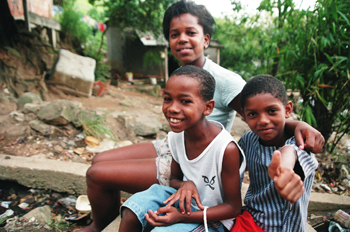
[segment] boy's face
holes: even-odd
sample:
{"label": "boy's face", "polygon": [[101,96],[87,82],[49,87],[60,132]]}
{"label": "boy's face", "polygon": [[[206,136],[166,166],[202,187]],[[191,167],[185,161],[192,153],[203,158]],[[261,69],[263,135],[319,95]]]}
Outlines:
{"label": "boy's face", "polygon": [[204,101],[202,97],[199,93],[199,82],[197,79],[185,76],[184,74],[179,76],[172,76],[167,83],[164,91],[163,112],[173,132],[180,132],[192,128],[200,120],[211,113],[214,107],[213,100],[208,101]]}
{"label": "boy's face", "polygon": [[246,101],[244,109],[244,116],[245,120],[252,131],[259,136],[261,141],[264,145],[273,146],[280,146],[285,140],[284,132],[285,124],[285,119],[289,117],[293,109],[291,101],[290,103],[289,101],[285,107],[282,101],[276,98],[272,94],[266,93],[262,93],[248,98]]}
{"label": "boy's face", "polygon": [[203,67],[205,58],[204,55],[204,48],[208,46],[210,37],[208,34],[204,36],[203,27],[198,24],[198,18],[188,13],[180,14],[180,17],[174,16],[170,23],[169,42],[172,54],[179,60],[182,66],[189,65],[194,65],[199,67]]}

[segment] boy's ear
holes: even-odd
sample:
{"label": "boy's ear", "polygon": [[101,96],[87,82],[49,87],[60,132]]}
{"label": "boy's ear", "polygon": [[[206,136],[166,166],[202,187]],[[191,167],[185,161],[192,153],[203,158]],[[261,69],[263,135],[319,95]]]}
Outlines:
{"label": "boy's ear", "polygon": [[285,118],[289,118],[291,114],[293,111],[293,103],[290,101],[288,101],[285,107]]}
{"label": "boy's ear", "polygon": [[206,49],[209,45],[210,39],[210,35],[209,34],[205,34],[204,37],[204,46]]}
{"label": "boy's ear", "polygon": [[207,116],[211,114],[213,110],[215,105],[215,101],[212,99],[213,100],[206,101],[205,106],[204,113],[203,111],[204,116]]}

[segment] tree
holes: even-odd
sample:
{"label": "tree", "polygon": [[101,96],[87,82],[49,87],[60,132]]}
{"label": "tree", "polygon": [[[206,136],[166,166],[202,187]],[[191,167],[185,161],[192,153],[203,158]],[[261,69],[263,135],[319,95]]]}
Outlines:
{"label": "tree", "polygon": [[288,39],[286,44],[282,51],[284,72],[290,74],[286,76],[286,81],[300,90],[300,94],[303,100],[301,114],[304,120],[318,128],[321,132],[327,141],[333,131],[337,134],[337,138],[334,142],[330,150],[332,152],[336,144],[345,133],[349,133],[350,125],[350,47],[350,25],[349,21],[350,9],[350,1],[334,0],[330,1],[318,0],[316,7],[314,11],[309,11],[297,12],[297,14],[290,14],[288,21],[289,29],[285,34]]}
{"label": "tree", "polygon": [[[102,0],[102,4],[106,11],[106,15],[108,18],[108,25],[118,27],[122,29],[129,27],[137,29],[147,30],[151,30],[157,32],[161,31],[161,25],[163,16],[165,11],[175,0],[114,0]],[[94,4],[101,4],[94,0],[89,0],[89,3]]]}
{"label": "tree", "polygon": [[[221,53],[223,66],[228,67],[233,70],[239,70],[241,75],[247,79],[254,75],[264,73],[272,74],[285,83],[288,89],[299,91],[302,103],[297,106],[298,112],[304,120],[318,129],[327,140],[334,131],[337,137],[330,146],[328,151],[332,152],[342,136],[349,134],[350,128],[350,21],[350,1],[336,0],[318,0],[314,10],[297,10],[292,0],[263,0],[259,7],[259,14],[254,16],[244,15],[238,18],[218,22],[216,35],[224,43],[225,48]],[[263,12],[269,12],[272,18],[261,23]]]}
{"label": "tree", "polygon": [[286,82],[287,86],[299,90],[303,102],[300,108],[300,113],[303,120],[316,127],[323,135],[327,141],[333,131],[337,134],[337,138],[331,147],[330,152],[332,152],[336,144],[345,133],[349,133],[350,126],[350,122],[348,109],[350,108],[350,82],[349,84],[350,54],[349,42],[350,34],[350,25],[348,16],[350,15],[350,1],[334,0],[330,1],[322,0],[318,0],[313,11],[295,10],[293,4],[290,0],[280,1],[282,0],[275,1],[265,0],[260,4],[260,9],[270,10],[277,6],[279,14],[274,21],[274,32],[271,38],[271,43],[276,44],[277,55],[269,57],[274,61],[271,73]]}

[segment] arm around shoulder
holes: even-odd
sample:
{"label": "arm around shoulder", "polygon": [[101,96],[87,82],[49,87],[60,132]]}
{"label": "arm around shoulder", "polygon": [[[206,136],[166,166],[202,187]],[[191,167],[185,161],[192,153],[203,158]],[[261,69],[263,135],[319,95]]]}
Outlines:
{"label": "arm around shoulder", "polygon": [[321,133],[317,130],[305,122],[301,121],[291,120],[286,120],[286,131],[290,134],[294,134],[297,144],[301,150],[302,149],[310,150],[314,153],[319,153],[322,149],[325,142],[325,140]]}

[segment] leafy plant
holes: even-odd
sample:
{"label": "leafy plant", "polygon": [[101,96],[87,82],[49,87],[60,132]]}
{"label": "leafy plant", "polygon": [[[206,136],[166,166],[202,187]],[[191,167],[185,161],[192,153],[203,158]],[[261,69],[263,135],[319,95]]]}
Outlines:
{"label": "leafy plant", "polygon": [[115,135],[108,125],[106,121],[106,117],[104,116],[99,116],[90,112],[86,111],[86,112],[82,111],[79,116],[79,120],[82,126],[83,130],[83,134],[86,136],[92,136],[100,140],[107,137],[108,138],[113,140],[117,139]]}
{"label": "leafy plant", "polygon": [[80,43],[85,44],[87,40],[89,34],[91,33],[88,25],[82,20],[83,18],[83,13],[79,11],[75,4],[76,0],[65,0],[62,7],[63,9],[62,13],[59,17],[59,18],[61,25],[61,30],[70,41],[71,39],[73,43],[74,42],[78,41]]}
{"label": "leafy plant", "polygon": [[[314,11],[291,11],[286,16],[287,25],[281,33],[281,47],[279,47],[281,67],[284,73],[289,73],[283,77],[289,86],[299,89],[303,101],[300,112],[303,120],[316,127],[322,133],[327,141],[331,134],[335,130],[337,139],[333,142],[339,142],[339,140],[345,133],[349,133],[350,123],[348,110],[350,107],[350,50],[349,46],[350,32],[350,25],[348,16],[350,15],[350,2],[338,0],[328,1],[318,0],[316,7]],[[335,146],[332,146],[332,152]]]}
{"label": "leafy plant", "polygon": [[[102,4],[106,11],[106,15],[108,19],[108,26],[114,26],[123,29],[127,27],[137,29],[141,29],[144,31],[150,30],[155,31],[160,31],[162,21],[165,10],[173,3],[177,0],[149,0],[145,1],[135,0],[102,0]],[[89,3],[94,4],[98,0],[89,0]]]}
{"label": "leafy plant", "polygon": [[[299,91],[302,101],[297,108],[303,120],[317,128],[323,135],[327,141],[333,131],[336,135],[333,144],[328,148],[330,152],[334,151],[336,145],[345,134],[349,134],[350,128],[350,46],[350,1],[334,0],[317,0],[314,10],[297,10],[292,0],[263,0],[259,7],[259,14],[254,16],[243,15],[235,18],[218,21],[216,36],[224,43],[225,48],[221,53],[222,65],[236,71],[246,79],[259,73],[266,73],[274,75],[286,84],[286,88]],[[271,16],[262,20],[262,15],[266,15],[266,11]]]}

